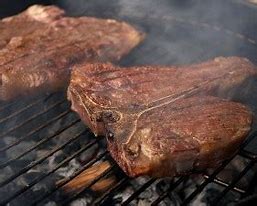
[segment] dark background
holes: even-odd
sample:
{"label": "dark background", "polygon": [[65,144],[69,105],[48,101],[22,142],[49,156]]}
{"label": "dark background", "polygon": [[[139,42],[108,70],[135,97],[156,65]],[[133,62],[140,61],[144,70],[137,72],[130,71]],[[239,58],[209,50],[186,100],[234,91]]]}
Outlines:
{"label": "dark background", "polygon": [[7,17],[5,16],[10,16],[20,12],[25,9],[29,6],[33,4],[50,4],[50,1],[44,0],[1,0],[0,3],[0,18]]}

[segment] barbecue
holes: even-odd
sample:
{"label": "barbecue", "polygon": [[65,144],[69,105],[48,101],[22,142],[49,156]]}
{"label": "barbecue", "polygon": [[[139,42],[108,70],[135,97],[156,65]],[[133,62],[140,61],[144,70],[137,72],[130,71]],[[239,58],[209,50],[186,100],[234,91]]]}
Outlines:
{"label": "barbecue", "polygon": [[[119,22],[111,19],[107,20],[85,17],[77,18],[65,17],[63,10],[51,6],[45,7],[36,5],[29,8],[19,15],[3,19],[1,23],[1,31],[0,35],[3,36],[0,53],[1,86],[0,93],[0,99],[7,100],[22,95],[26,95],[38,93],[58,91],[66,87],[69,81],[69,68],[75,63],[86,61],[116,61],[126,54],[140,42],[143,37],[140,33],[131,26],[123,22]],[[19,33],[14,33],[13,28]]]}
{"label": "barbecue", "polygon": [[[241,204],[253,201],[256,196],[257,167],[256,162],[256,95],[256,80],[250,75],[237,86],[233,85],[234,89],[217,94],[220,104],[232,103],[245,111],[250,110],[253,116],[250,134],[245,139],[239,146],[238,150],[216,168],[193,173],[174,178],[167,178],[143,177],[131,178],[125,174],[106,148],[106,138],[101,136],[95,137],[91,129],[83,123],[76,113],[72,111],[66,93],[54,93],[44,96],[29,95],[29,97],[21,98],[7,102],[0,102],[0,154],[0,163],[1,167],[0,180],[0,204],[19,205],[154,205],[206,205],[211,204],[216,205]],[[165,1],[141,0],[123,1],[101,0],[75,1],[63,0],[53,2],[65,10],[68,16],[89,16],[126,22],[146,34],[143,42],[128,55],[117,62],[115,68],[139,67],[146,65],[164,67],[197,64],[219,56],[237,56],[247,58],[256,66],[257,43],[255,20],[257,16],[255,5],[242,0],[236,1],[231,0],[227,1]],[[0,1],[0,17],[10,16],[28,8],[28,5],[21,8],[11,6],[10,2]],[[85,181],[81,187],[81,175]],[[229,101],[225,100],[219,100],[229,97]],[[74,190],[70,191],[70,184]],[[0,40],[1,45],[6,44]],[[97,171],[94,176],[92,171]]]}

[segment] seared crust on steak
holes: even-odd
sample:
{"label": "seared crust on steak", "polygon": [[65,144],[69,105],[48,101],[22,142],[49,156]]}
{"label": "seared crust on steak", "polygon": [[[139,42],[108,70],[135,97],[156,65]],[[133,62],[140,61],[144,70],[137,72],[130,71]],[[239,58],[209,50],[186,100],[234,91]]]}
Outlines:
{"label": "seared crust on steak", "polygon": [[205,168],[214,167],[222,161],[232,155],[250,131],[252,119],[252,115],[248,108],[241,104],[222,99],[214,96],[221,96],[231,98],[229,91],[239,85],[250,77],[256,76],[257,71],[254,65],[246,59],[237,57],[224,58],[220,57],[203,63],[180,67],[140,67],[122,68],[107,64],[89,64],[79,65],[73,70],[70,85],[68,89],[68,97],[72,103],[72,109],[78,113],[83,121],[89,126],[96,135],[106,135],[109,150],[113,157],[127,174],[131,176],[148,175],[159,177],[164,176],[174,176]]}
{"label": "seared crust on steak", "polygon": [[17,96],[42,92],[50,92],[59,90],[65,88],[69,82],[70,67],[76,63],[82,62],[103,61],[116,61],[126,54],[140,42],[143,38],[143,34],[139,32],[127,23],[109,19],[99,19],[91,17],[64,17],[64,11],[54,6],[43,6],[35,5],[18,15],[4,19],[0,23],[0,33],[1,37],[0,48],[0,78],[1,82],[0,93],[0,98],[5,100],[13,98]]}
{"label": "seared crust on steak", "polygon": [[[249,133],[252,119],[251,113],[246,107],[241,104],[227,101],[214,97],[207,96],[205,97],[194,97],[177,100],[176,102],[144,111],[133,120],[133,124],[129,125],[116,123],[110,123],[104,120],[106,126],[106,130],[114,133],[114,138],[107,138],[108,144],[108,148],[112,156],[126,173],[131,176],[148,175],[157,177],[170,176],[175,176],[188,173],[191,171],[195,171],[217,166],[225,159],[231,156]],[[123,140],[126,135],[126,141]],[[124,132],[129,131],[129,133]]]}

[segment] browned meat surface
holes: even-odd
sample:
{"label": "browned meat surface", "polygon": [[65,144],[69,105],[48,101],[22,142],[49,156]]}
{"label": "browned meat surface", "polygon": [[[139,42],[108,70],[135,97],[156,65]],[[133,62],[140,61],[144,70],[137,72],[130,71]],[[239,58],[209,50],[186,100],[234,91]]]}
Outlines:
{"label": "browned meat surface", "polygon": [[[1,39],[0,48],[3,47],[8,44],[13,37],[20,36],[25,36],[29,35],[42,27],[44,27],[47,22],[51,22],[60,18],[64,15],[64,11],[56,7],[52,6],[39,6],[35,5],[37,6],[32,6],[25,11],[15,16],[5,18],[0,21],[0,33]],[[37,21],[34,17],[38,16],[38,17]],[[41,16],[41,21],[40,19]],[[43,31],[42,29],[41,32]]]}
{"label": "browned meat surface", "polygon": [[229,90],[239,85],[250,77],[257,74],[255,66],[245,59],[236,57],[226,58],[221,57],[199,64],[180,67],[143,67],[121,68],[108,64],[84,64],[76,66],[72,73],[71,81],[68,91],[68,97],[72,103],[72,109],[78,113],[83,121],[89,126],[96,135],[103,134],[107,136],[108,147],[112,156],[126,173],[131,176],[145,175],[158,176],[172,176],[186,173],[190,171],[213,167],[232,155],[240,144],[245,138],[250,130],[252,118],[251,112],[241,104],[208,95],[221,96],[229,98]]}
{"label": "browned meat surface", "polygon": [[64,12],[58,8],[53,6],[41,6],[35,5],[18,15],[4,19],[0,23],[0,34],[1,38],[0,45],[0,77],[1,82],[0,95],[0,99],[10,99],[19,95],[31,94],[45,91],[50,92],[58,90],[65,87],[69,79],[70,66],[79,62],[104,61],[116,61],[126,54],[142,40],[143,35],[127,23],[117,21],[108,19],[100,19],[89,17],[81,17],[75,18],[63,16]]}

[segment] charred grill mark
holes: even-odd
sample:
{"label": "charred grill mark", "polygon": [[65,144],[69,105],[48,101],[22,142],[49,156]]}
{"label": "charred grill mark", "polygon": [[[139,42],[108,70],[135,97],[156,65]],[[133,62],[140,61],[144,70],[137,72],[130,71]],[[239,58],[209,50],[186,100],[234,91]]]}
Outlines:
{"label": "charred grill mark", "polygon": [[[29,50],[31,51],[26,53],[23,52],[21,56],[18,56],[18,57],[11,60],[7,62],[4,62],[2,65],[0,62],[0,66],[6,66],[11,63],[13,64],[18,60],[20,59],[34,54],[34,51]],[[58,49],[63,49],[70,46],[74,46],[78,48],[82,51],[83,51],[80,47],[75,44],[75,42],[71,42],[71,43],[60,46],[56,48],[47,49],[43,51],[37,51],[39,52],[46,53],[50,53],[48,52],[54,51]],[[82,40],[81,42],[83,42]],[[78,43],[77,41],[76,43]],[[1,53],[1,49],[0,51]]]}
{"label": "charred grill mark", "polygon": [[[211,119],[213,118],[209,115],[211,114],[210,111],[214,112],[212,114],[216,113],[215,114],[215,116],[220,117],[224,117],[224,115],[229,118],[234,116],[234,113],[232,112],[227,111],[226,113],[219,113],[214,110],[204,111],[206,110],[201,110],[201,114],[202,116],[206,116],[207,118]],[[172,115],[170,116],[164,115],[162,120],[165,121],[165,120],[169,120],[178,116],[181,114],[183,114],[183,112],[188,111],[190,110],[191,112],[196,110],[196,108],[193,108],[189,106],[187,106],[183,108],[174,108],[174,111],[176,111],[176,116],[174,115],[173,117]],[[189,116],[184,116],[184,122],[195,119],[195,117]],[[220,104],[217,105],[209,103],[211,104],[208,105],[208,104],[204,106],[220,106]],[[247,112],[238,112],[238,114],[247,114]],[[158,120],[154,120],[157,122],[158,122]],[[186,123],[183,124],[187,125]],[[222,108],[221,106],[220,108]],[[216,117],[215,119],[217,119]],[[189,123],[188,125],[190,125]]]}
{"label": "charred grill mark", "polygon": [[108,73],[112,73],[118,71],[119,71],[118,67],[117,69],[112,69],[108,70],[96,71],[98,72],[94,73],[94,76],[99,77],[100,77],[110,74]]}
{"label": "charred grill mark", "polygon": [[130,71],[132,73],[128,73],[124,74],[121,70],[117,71],[122,74],[116,77],[106,78],[100,80],[100,82],[105,83],[103,82],[111,81],[119,79],[123,79],[123,78],[136,76],[141,75],[143,75],[147,72],[136,71],[138,72],[132,71],[134,70]]}
{"label": "charred grill mark", "polygon": [[[180,93],[182,94],[174,95],[168,95],[159,99],[153,101],[149,103],[149,107],[153,107],[152,106],[151,104],[158,103],[163,100],[176,96],[178,97],[182,95],[185,96],[183,95],[187,96],[187,93],[189,96],[191,92],[191,94],[194,92],[198,92],[196,91],[201,90],[201,87],[208,84],[208,83],[213,82],[218,79],[224,78],[225,77],[229,75],[227,74],[225,74],[225,75],[214,78],[210,80],[205,81],[202,83],[201,83],[194,87],[192,87],[189,89],[183,92]],[[168,87],[169,86],[165,87],[168,88]],[[165,105],[165,102],[164,103]]]}
{"label": "charred grill mark", "polygon": [[[216,78],[215,78],[210,81],[206,81],[203,83],[199,85],[197,85],[197,87],[192,88],[186,91],[181,94],[175,95],[169,95],[165,97],[159,99],[152,102],[152,104],[157,103],[159,103],[152,106],[151,105],[146,109],[140,112],[136,115],[134,127],[131,133],[131,135],[129,135],[126,142],[122,144],[128,144],[132,138],[136,131],[137,126],[138,124],[138,120],[144,113],[154,109],[157,108],[161,107],[165,105],[167,105],[178,100],[182,98],[189,97],[196,93],[199,89],[199,87],[208,83],[215,80],[215,79],[219,79],[220,77]],[[173,98],[171,100],[161,103],[158,102],[169,98]],[[225,74],[224,76],[226,76]]]}
{"label": "charred grill mark", "polygon": [[[16,59],[8,61],[9,62],[4,62],[2,65],[0,61],[0,66],[6,66],[11,63],[14,63],[15,61],[30,55],[31,54],[24,54],[23,52],[23,54],[17,57]],[[1,52],[1,51],[0,50],[0,52]]]}
{"label": "charred grill mark", "polygon": [[[139,81],[135,83],[134,83],[129,80],[128,81],[128,82],[122,85],[121,84],[121,89],[123,88],[127,89],[125,88],[130,88],[132,89],[128,91],[128,90],[125,91],[129,92],[135,89],[133,88],[137,88],[136,87],[145,83],[153,83],[153,81],[149,79],[150,80],[146,80],[140,79],[143,81]],[[142,93],[145,93],[142,91],[143,92],[137,91],[136,92],[138,95]]]}

